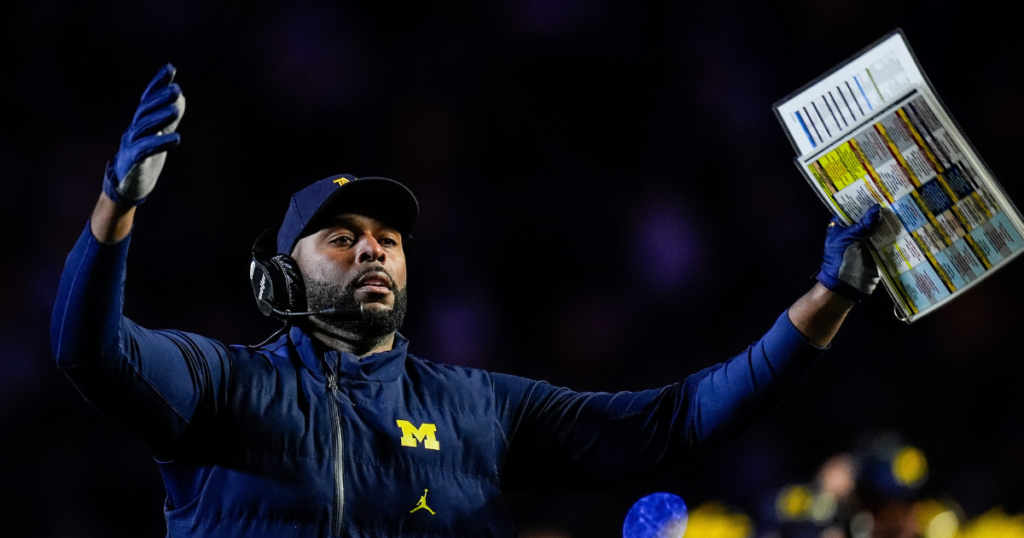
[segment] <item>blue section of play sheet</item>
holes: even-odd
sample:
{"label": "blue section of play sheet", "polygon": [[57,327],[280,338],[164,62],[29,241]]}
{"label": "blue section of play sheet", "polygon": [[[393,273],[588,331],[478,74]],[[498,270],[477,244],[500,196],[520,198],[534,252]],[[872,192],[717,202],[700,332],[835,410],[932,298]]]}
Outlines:
{"label": "blue section of play sheet", "polygon": [[944,178],[958,199],[962,199],[973,193],[973,188],[964,176],[958,165],[954,165],[943,173]]}
{"label": "blue section of play sheet", "polygon": [[950,293],[932,266],[928,263],[921,263],[915,268],[900,275],[899,278],[910,299],[918,311],[925,309],[950,295]]}
{"label": "blue section of play sheet", "polygon": [[987,229],[986,231],[987,226],[983,224],[970,232],[972,238],[983,254],[992,265],[996,265],[1003,259],[1003,255],[997,245],[993,242]]}
{"label": "blue section of play sheet", "polygon": [[985,272],[985,268],[965,240],[959,239],[943,251],[934,255],[940,266],[957,288],[959,288],[981,276]]}
{"label": "blue section of play sheet", "polygon": [[809,131],[799,111],[795,112],[797,120],[803,129],[809,140],[813,148],[817,146],[814,140]]}
{"label": "blue section of play sheet", "polygon": [[1024,246],[1024,242],[1017,230],[1013,227],[1005,213],[999,213],[986,222],[971,231],[971,235],[988,260],[994,265],[1001,261]]}
{"label": "blue section of play sheet", "polygon": [[936,261],[950,280],[955,288],[958,289],[966,285],[967,281],[954,265],[953,260],[949,257],[948,249],[933,255]]}
{"label": "blue section of play sheet", "polygon": [[1024,241],[1016,229],[1010,222],[1005,213],[999,213],[989,220],[988,225],[993,236],[993,242],[1000,248],[1000,252],[1007,256],[1018,250],[1024,245]]}
{"label": "blue section of play sheet", "polygon": [[939,181],[935,180],[925,184],[918,188],[918,192],[924,203],[932,214],[937,215],[949,209],[953,203],[942,188]]}
{"label": "blue section of play sheet", "polygon": [[961,288],[979,277],[985,272],[985,268],[965,240],[959,239],[950,246],[942,251],[934,254],[935,259],[943,271],[957,289]]}
{"label": "blue section of play sheet", "polygon": [[915,230],[924,225],[927,221],[916,202],[911,195],[907,195],[902,198],[894,202],[892,207],[902,223],[907,230]]}

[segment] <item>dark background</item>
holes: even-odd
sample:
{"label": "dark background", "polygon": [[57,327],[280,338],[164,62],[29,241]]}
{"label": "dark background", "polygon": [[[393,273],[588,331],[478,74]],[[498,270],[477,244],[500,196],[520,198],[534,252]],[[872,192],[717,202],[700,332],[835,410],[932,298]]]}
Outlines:
{"label": "dark background", "polygon": [[[1024,183],[1014,166],[1024,142],[1019,18],[969,2],[719,1],[670,6],[590,0],[395,3],[146,1],[129,3],[51,1],[8,4],[0,28],[0,234],[0,536],[163,536],[162,482],[144,446],[90,409],[51,361],[47,327],[62,264],[99,194],[102,173],[150,77],[169,60],[189,100],[180,147],[172,152],[157,189],[139,212],[129,264],[127,314],[146,327],[187,329],[232,343],[255,343],[276,328],[255,309],[246,276],[251,241],[281,217],[291,192],[330,174],[382,175],[404,181],[418,195],[423,211],[410,254],[411,304],[405,330],[413,352],[430,359],[540,378],[581,390],[631,390],[665,385],[740,351],[811,285],[829,215],[792,163],[793,151],[770,105],[896,27],[902,27],[947,106],[1014,199],[1024,200]],[[752,514],[760,495],[791,481],[808,481],[821,461],[873,431],[895,428],[930,457],[930,493],[952,496],[970,516],[1000,505],[1012,513],[1024,511],[1024,412],[1018,343],[1024,264],[1015,262],[949,306],[909,327],[896,320],[884,290],[857,307],[828,354],[776,412],[727,452],[678,475],[620,490],[576,496],[517,495],[509,500],[520,529],[556,528],[571,536],[619,537],[624,514],[638,497],[658,490],[678,493],[692,506],[713,498]]]}

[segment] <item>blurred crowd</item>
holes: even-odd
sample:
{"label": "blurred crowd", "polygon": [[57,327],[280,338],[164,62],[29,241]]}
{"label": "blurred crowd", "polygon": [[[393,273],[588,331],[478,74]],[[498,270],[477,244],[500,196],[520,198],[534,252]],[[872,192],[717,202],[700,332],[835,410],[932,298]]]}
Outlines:
{"label": "blurred crowd", "polygon": [[1024,535],[1024,515],[1008,516],[999,505],[969,519],[954,497],[936,488],[928,488],[929,465],[926,455],[918,448],[908,444],[894,431],[865,438],[859,450],[835,454],[824,462],[811,483],[788,485],[771,495],[766,495],[758,518],[759,528],[756,536],[764,538],[970,538],[984,536],[994,538],[1015,538]]}
{"label": "blurred crowd", "polygon": [[[893,430],[863,437],[855,450],[837,453],[826,459],[809,482],[787,484],[780,488],[759,492],[757,505],[748,513],[742,508],[728,506],[719,501],[706,501],[689,511],[678,495],[657,493],[640,498],[627,516],[622,535],[626,538],[1024,538],[1024,514],[1008,514],[1002,506],[993,506],[976,515],[968,515],[953,495],[929,485],[929,464],[925,453]],[[573,533],[542,527],[525,531],[522,538],[573,538]],[[667,500],[652,508],[650,501]],[[638,517],[631,516],[639,508]]]}

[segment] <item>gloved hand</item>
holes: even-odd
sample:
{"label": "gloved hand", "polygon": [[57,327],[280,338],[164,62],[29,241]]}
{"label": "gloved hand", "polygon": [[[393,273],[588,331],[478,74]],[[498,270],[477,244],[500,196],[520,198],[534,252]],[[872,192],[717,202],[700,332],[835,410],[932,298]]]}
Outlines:
{"label": "gloved hand", "polygon": [[180,143],[180,135],[174,132],[184,112],[185,100],[178,85],[171,82],[177,70],[171,64],[167,64],[158,72],[144,92],[131,125],[122,137],[119,150],[112,163],[108,163],[104,184],[104,191],[111,200],[123,205],[132,206],[140,204],[153,189],[166,159],[166,150]]}
{"label": "gloved hand", "polygon": [[844,226],[838,217],[834,217],[829,225],[826,237],[823,260],[820,271],[815,278],[829,290],[855,301],[859,301],[868,296],[876,287],[880,279],[875,263],[867,249],[862,243],[868,237],[879,220],[880,206],[876,205],[867,211],[860,221],[849,226]]}

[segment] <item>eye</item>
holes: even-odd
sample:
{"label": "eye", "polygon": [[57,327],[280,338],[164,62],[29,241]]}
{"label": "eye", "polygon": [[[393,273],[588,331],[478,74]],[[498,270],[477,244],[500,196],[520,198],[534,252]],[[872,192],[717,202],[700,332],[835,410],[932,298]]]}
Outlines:
{"label": "eye", "polygon": [[383,237],[377,242],[383,246],[389,247],[393,247],[398,246],[398,242],[395,238],[389,237]]}
{"label": "eye", "polygon": [[331,238],[330,243],[335,245],[344,246],[351,246],[354,242],[354,238],[350,236],[346,235],[339,235]]}

